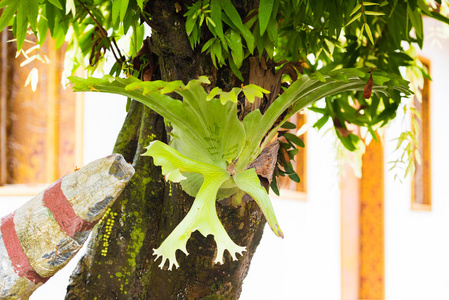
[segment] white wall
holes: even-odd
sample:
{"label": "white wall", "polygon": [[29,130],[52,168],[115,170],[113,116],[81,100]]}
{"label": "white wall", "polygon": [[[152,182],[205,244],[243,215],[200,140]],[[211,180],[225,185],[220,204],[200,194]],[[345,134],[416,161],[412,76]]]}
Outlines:
{"label": "white wall", "polygon": [[335,158],[334,137],[330,134],[318,133],[311,129],[308,133],[308,175],[308,193],[306,201],[287,199],[274,199],[273,204],[279,222],[285,236],[284,240],[277,238],[267,225],[262,240],[254,255],[248,275],[244,282],[241,299],[246,300],[259,299],[263,300],[282,299],[292,299],[325,300],[340,299],[341,294],[340,267],[340,205],[339,170]]}
{"label": "white wall", "polygon": [[123,124],[126,114],[126,97],[110,94],[90,93],[84,93],[84,140],[83,151],[84,165],[94,160],[108,155],[112,153],[113,147],[118,134]]}
{"label": "white wall", "polygon": [[[385,224],[385,274],[386,284],[385,289],[386,299],[449,299],[449,192],[447,180],[447,172],[449,165],[448,149],[449,145],[449,120],[447,116],[449,111],[448,91],[449,75],[449,41],[448,37],[441,28],[436,28],[436,22],[430,19],[425,19],[425,42],[422,55],[431,60],[431,75],[433,80],[431,84],[431,142],[432,174],[432,211],[412,211],[410,207],[410,179],[405,180],[402,184],[398,181],[394,182],[392,173],[386,172]],[[386,159],[386,163],[394,158],[391,154],[394,148],[393,138],[398,136],[398,132],[400,119],[398,119],[387,132],[386,154],[390,154]]]}

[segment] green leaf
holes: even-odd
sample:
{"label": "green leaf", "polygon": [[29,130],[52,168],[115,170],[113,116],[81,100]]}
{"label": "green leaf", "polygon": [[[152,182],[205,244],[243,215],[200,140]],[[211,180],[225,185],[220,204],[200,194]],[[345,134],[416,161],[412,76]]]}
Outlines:
{"label": "green leaf", "polygon": [[38,1],[36,0],[25,0],[27,9],[26,8],[27,18],[30,24],[31,29],[34,31],[36,31],[37,27],[38,13],[39,12]]}
{"label": "green leaf", "polygon": [[7,0],[3,0],[1,3],[3,6],[3,4],[7,5],[5,9],[3,11],[0,17],[0,31],[3,31],[5,27],[9,24],[10,24],[13,19],[13,17],[16,12],[19,5],[20,1],[16,1],[12,0],[11,1]]}
{"label": "green leaf", "polygon": [[296,125],[294,123],[290,122],[289,123],[288,121],[284,123],[281,127],[282,128],[291,130],[289,129],[296,129]]}
{"label": "green leaf", "polygon": [[205,51],[215,42],[216,38],[212,38],[206,42],[203,46],[201,52],[204,52]]}
{"label": "green leaf", "polygon": [[359,19],[362,14],[362,12],[360,12],[354,16],[345,26],[351,25],[350,24],[358,19]]}
{"label": "green leaf", "polygon": [[0,8],[3,8],[10,5],[10,4],[15,3],[18,5],[18,1],[12,0],[4,0],[0,1]]}
{"label": "green leaf", "polygon": [[237,78],[243,82],[244,80],[244,79],[241,73],[235,64],[233,60],[229,60],[229,65],[231,69]]}
{"label": "green leaf", "polygon": [[295,134],[289,133],[285,133],[284,136],[287,140],[297,145],[298,146],[303,148],[305,146],[303,141],[297,136]]}
{"label": "green leaf", "polygon": [[214,98],[216,95],[220,95],[222,93],[222,89],[218,87],[214,87],[208,95],[207,94],[206,100],[208,101]]}
{"label": "green leaf", "polygon": [[[243,124],[247,133],[247,140],[241,154],[237,164],[237,170],[242,170],[251,161],[253,161],[276,134],[278,129],[288,118],[301,109],[314,102],[325,97],[348,91],[363,91],[366,81],[354,75],[354,70],[337,69],[328,73],[329,77],[344,76],[348,78],[347,82],[330,80],[323,82],[316,79],[312,79],[306,75],[303,75],[296,81],[280,96],[273,102],[262,116],[258,109],[248,114],[243,120]],[[391,80],[386,82],[386,86],[373,85],[373,92],[377,92],[387,98],[391,97],[389,89],[399,91],[409,95],[409,92],[406,80],[400,81],[398,77],[394,75],[389,75],[399,80],[395,82]],[[279,125],[272,129],[272,125],[292,104],[293,107],[280,123]]]}
{"label": "green leaf", "polygon": [[224,104],[228,102],[232,102],[237,103],[238,99],[238,95],[241,91],[241,89],[239,88],[234,88],[229,92],[221,92],[220,95],[220,101],[223,105]]}
{"label": "green leaf", "polygon": [[379,85],[379,86],[383,85],[390,80],[390,78],[385,76],[378,75],[373,73],[373,80],[374,84]]}
{"label": "green leaf", "polygon": [[271,201],[265,189],[261,186],[260,181],[254,168],[237,173],[233,178],[238,188],[248,193],[256,202],[261,209],[269,225],[272,230],[277,236],[284,237],[277,220],[272,206]]}
{"label": "green leaf", "polygon": [[183,180],[187,178],[181,174],[184,173],[198,173],[204,175],[219,173],[225,174],[225,171],[219,167],[193,160],[183,155],[177,151],[175,149],[160,141],[154,141],[147,147],[147,151],[141,155],[148,156],[152,156],[155,164],[162,167],[162,173],[166,176],[166,180],[174,182],[179,182]]}
{"label": "green leaf", "polygon": [[322,82],[326,82],[326,80],[324,76],[318,71],[317,70],[314,74],[318,80]]}
{"label": "green leaf", "polygon": [[59,0],[48,0],[49,2],[57,8],[61,10],[63,10],[63,8]]}
{"label": "green leaf", "polygon": [[315,128],[320,129],[327,123],[329,119],[329,115],[324,115],[312,126]]}
{"label": "green leaf", "polygon": [[225,249],[229,252],[233,260],[237,260],[236,253],[241,255],[245,248],[237,245],[231,240],[219,219],[216,212],[215,204],[218,190],[223,183],[227,181],[230,177],[228,172],[215,166],[209,165],[189,159],[167,145],[159,141],[154,141],[148,146],[147,151],[144,155],[152,156],[155,164],[162,167],[162,173],[166,176],[166,180],[173,180],[176,182],[185,178],[181,173],[185,171],[202,174],[205,178],[191,208],[186,216],[176,227],[157,249],[154,249],[155,261],[162,255],[162,260],[159,267],[163,267],[167,260],[169,264],[169,271],[173,266],[179,267],[176,257],[176,251],[181,250],[188,256],[186,245],[191,233],[197,230],[205,236],[213,235],[217,245],[217,253],[214,262],[222,264]]}
{"label": "green leaf", "polygon": [[416,9],[413,11],[408,4],[407,9],[407,13],[414,28],[415,28],[416,36],[421,39],[423,38],[423,27],[422,16],[418,10]]}
{"label": "green leaf", "polygon": [[216,25],[214,21],[209,17],[206,17],[206,23],[210,23],[213,27],[216,27]]}
{"label": "green leaf", "polygon": [[259,3],[259,13],[260,35],[262,36],[264,33],[270,20],[273,8],[274,0],[261,0]]}
{"label": "green leaf", "polygon": [[129,0],[121,0],[120,7],[120,20],[122,23],[124,19],[128,8],[129,2]]}
{"label": "green leaf", "polygon": [[26,12],[26,5],[25,1],[19,1],[19,5],[16,17],[16,31],[15,33],[17,41],[17,50],[22,49],[23,44],[26,37],[28,26],[27,18],[25,14]]}
{"label": "green leaf", "polygon": [[[186,87],[179,81],[168,83],[157,81],[141,81],[131,76],[125,79],[106,76],[102,79],[90,78],[85,80],[75,77],[68,78],[75,83],[74,90],[96,91],[120,94],[129,97],[146,105],[170,121],[173,127],[173,139],[171,145],[178,151],[187,157],[224,168],[237,158],[245,142],[245,135],[243,124],[237,119],[237,102],[228,102],[223,106],[218,99],[206,100],[207,94],[202,86],[203,80],[192,80]],[[172,90],[183,97],[183,102],[161,94],[164,90],[168,92]],[[236,90],[230,92],[235,94]]]}
{"label": "green leaf", "polygon": [[278,196],[280,195],[280,194],[277,182],[277,178],[274,176],[273,175],[273,179],[270,185],[270,187],[274,193]]}
{"label": "green leaf", "polygon": [[292,173],[294,174],[290,174],[288,175],[291,180],[297,183],[301,182],[300,181],[300,179],[297,173]]}
{"label": "green leaf", "polygon": [[350,16],[351,16],[357,12],[361,7],[361,5],[362,4],[358,3],[350,14]]}
{"label": "green leaf", "polygon": [[380,5],[379,3],[369,2],[365,2],[364,0],[363,5],[363,6],[367,6]]}
{"label": "green leaf", "polygon": [[229,29],[226,35],[228,39],[228,46],[230,47],[231,51],[231,55],[234,62],[237,68],[240,68],[242,64],[244,56],[241,38],[241,34],[236,31],[231,29]]}
{"label": "green leaf", "polygon": [[221,19],[222,11],[221,6],[219,0],[212,0],[211,3],[211,11],[210,15],[216,26],[215,27],[215,31],[218,36],[223,44],[226,44],[226,41],[224,35],[222,24],[222,17]]}
{"label": "green leaf", "polygon": [[120,14],[122,0],[114,0],[112,4],[112,24],[115,24]]}
{"label": "green leaf", "polygon": [[381,16],[386,15],[382,12],[372,11],[365,11],[365,14],[368,15],[377,16]]}
{"label": "green leaf", "polygon": [[267,94],[271,93],[270,92],[258,86],[253,84],[250,84],[243,87],[243,92],[245,96],[250,103],[252,103],[255,101],[255,97],[257,97],[262,98],[264,93]]}
{"label": "green leaf", "polygon": [[143,11],[143,4],[144,0],[136,0],[139,8],[140,8],[141,11]]}
{"label": "green leaf", "polygon": [[216,57],[220,65],[220,66],[224,64],[224,59],[222,51],[222,48],[220,44],[219,40],[215,40],[215,41],[212,45],[210,49],[211,56],[212,56]]}
{"label": "green leaf", "polygon": [[232,22],[238,29],[242,35],[246,42],[249,51],[252,55],[254,48],[254,37],[250,31],[249,29],[244,26],[239,14],[233,5],[230,1],[231,0],[222,0],[221,2],[221,6],[226,14]]}
{"label": "green leaf", "polygon": [[372,44],[374,45],[374,42],[371,30],[368,24],[366,23],[364,23],[364,27],[367,34]]}

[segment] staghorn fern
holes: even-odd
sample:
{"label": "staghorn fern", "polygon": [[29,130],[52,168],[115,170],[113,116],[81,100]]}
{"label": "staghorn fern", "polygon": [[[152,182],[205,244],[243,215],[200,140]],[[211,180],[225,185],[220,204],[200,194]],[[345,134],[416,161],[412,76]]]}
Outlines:
{"label": "staghorn fern", "polygon": [[[209,95],[201,85],[210,83],[206,76],[190,81],[186,86],[180,81],[167,82],[161,81],[141,81],[133,76],[125,79],[106,76],[102,78],[83,78],[70,77],[76,91],[96,91],[123,95],[145,104],[171,122],[173,128],[171,146],[158,141],[152,142],[143,155],[152,156],[156,165],[161,166],[165,179],[174,182],[180,182],[185,191],[196,198],[189,212],[173,231],[154,252],[157,260],[162,255],[161,269],[168,259],[170,271],[173,266],[179,267],[176,257],[176,250],[180,250],[187,254],[186,244],[192,232],[197,230],[205,236],[212,234],[217,244],[217,255],[214,263],[223,263],[223,254],[226,249],[235,261],[237,253],[241,255],[245,248],[237,245],[230,239],[218,217],[215,208],[218,193],[230,195],[240,190],[250,195],[260,207],[270,227],[277,236],[283,236],[267,193],[260,183],[254,168],[247,168],[276,136],[279,128],[290,116],[310,104],[324,97],[350,91],[363,91],[367,80],[367,73],[357,69],[337,69],[326,75],[309,76],[303,75],[275,100],[263,115],[257,110],[251,112],[241,122],[237,116],[237,97],[242,91],[250,102],[268,92],[255,85],[249,85],[242,88],[234,88],[229,93],[215,87]],[[374,84],[372,91],[379,97],[396,98],[401,97],[400,93],[409,94],[408,83],[400,77],[383,73],[373,74]],[[277,126],[272,127],[278,119],[288,108],[292,109]],[[183,101],[176,100],[166,95],[173,92],[182,96]]]}

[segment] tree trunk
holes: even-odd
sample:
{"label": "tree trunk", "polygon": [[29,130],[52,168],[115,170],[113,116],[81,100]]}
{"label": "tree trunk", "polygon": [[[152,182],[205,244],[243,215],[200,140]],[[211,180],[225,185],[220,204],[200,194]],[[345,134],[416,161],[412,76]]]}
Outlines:
{"label": "tree trunk", "polygon": [[[96,228],[89,244],[87,254],[82,258],[72,276],[65,299],[237,299],[241,293],[242,283],[248,271],[252,257],[260,241],[265,223],[264,217],[254,201],[247,202],[238,207],[231,207],[222,202],[216,205],[219,217],[232,240],[239,245],[248,247],[238,261],[233,261],[227,252],[224,265],[214,265],[213,260],[216,250],[216,246],[212,236],[204,237],[198,232],[193,233],[187,244],[188,256],[178,250],[178,260],[180,268],[170,271],[158,267],[160,260],[153,262],[153,249],[158,247],[185,216],[193,202],[193,198],[184,193],[179,185],[165,182],[159,167],[155,167],[151,157],[141,155],[148,144],[155,139],[166,141],[167,137],[163,118],[137,102],[133,102],[118,138],[114,151],[122,154],[136,168],[136,173],[105,219]],[[201,46],[191,50],[185,31],[183,11],[176,13],[175,1],[149,1],[148,7],[159,30],[151,38],[149,46],[159,65],[160,75],[152,74],[167,81],[180,79],[184,81],[203,75],[210,75],[213,83],[222,87],[238,86],[239,83],[228,68],[213,69],[210,57],[200,52]],[[258,3],[248,3],[241,1],[236,6],[243,17]],[[271,82],[264,82],[265,88],[270,90],[279,84],[277,76],[270,76]],[[245,77],[249,78],[250,63],[247,59]]]}

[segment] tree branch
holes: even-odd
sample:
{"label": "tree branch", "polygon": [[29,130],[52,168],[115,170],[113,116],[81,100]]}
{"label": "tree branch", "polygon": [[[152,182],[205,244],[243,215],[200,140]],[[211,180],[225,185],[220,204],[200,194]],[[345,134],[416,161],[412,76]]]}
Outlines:
{"label": "tree branch", "polygon": [[149,25],[151,29],[157,32],[162,32],[163,30],[163,28],[155,23],[149,19],[148,18],[145,14],[146,13],[142,11],[141,16],[147,24],[148,25]]}
{"label": "tree branch", "polygon": [[121,64],[122,62],[122,57],[119,49],[116,43],[114,38],[112,38],[115,46],[118,53],[118,56],[116,53],[110,39],[109,38],[107,32],[100,24],[93,15],[90,11],[81,0],[77,0],[80,5],[84,8],[96,25],[100,30],[100,35],[101,33],[102,37],[107,38],[111,51],[116,61]]}

